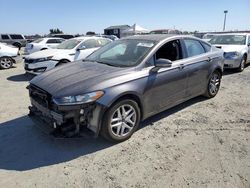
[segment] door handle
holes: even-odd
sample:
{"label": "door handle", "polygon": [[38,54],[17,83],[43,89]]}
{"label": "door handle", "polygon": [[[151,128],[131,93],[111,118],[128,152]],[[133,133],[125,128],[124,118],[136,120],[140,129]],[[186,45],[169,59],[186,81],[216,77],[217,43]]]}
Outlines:
{"label": "door handle", "polygon": [[212,58],[210,57],[208,57],[207,61],[210,62],[212,61]]}
{"label": "door handle", "polygon": [[180,64],[179,67],[179,69],[184,69],[185,65],[184,67],[184,64]]}

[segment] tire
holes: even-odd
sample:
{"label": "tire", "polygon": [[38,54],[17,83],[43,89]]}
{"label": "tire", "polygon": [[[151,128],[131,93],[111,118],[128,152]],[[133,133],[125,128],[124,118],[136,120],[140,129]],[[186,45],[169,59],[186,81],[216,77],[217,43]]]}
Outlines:
{"label": "tire", "polygon": [[102,125],[101,132],[102,136],[108,140],[114,142],[121,142],[126,140],[130,138],[133,133],[137,130],[140,122],[140,116],[141,118],[140,110],[138,104],[134,101],[129,99],[125,99],[120,101],[119,101],[110,107],[107,111],[104,116],[104,120]]}
{"label": "tire", "polygon": [[206,91],[204,95],[204,96],[208,98],[212,98],[216,96],[219,90],[221,81],[222,74],[218,71],[214,71],[211,75],[208,82]]}
{"label": "tire", "polygon": [[1,57],[0,60],[0,68],[3,69],[8,69],[12,67],[13,65],[13,59],[9,57]]}
{"label": "tire", "polygon": [[13,46],[17,47],[20,51],[21,48],[21,44],[19,43],[13,43]]}
{"label": "tire", "polygon": [[246,58],[244,55],[241,61],[240,65],[237,69],[238,72],[243,72],[245,68],[246,64]]}

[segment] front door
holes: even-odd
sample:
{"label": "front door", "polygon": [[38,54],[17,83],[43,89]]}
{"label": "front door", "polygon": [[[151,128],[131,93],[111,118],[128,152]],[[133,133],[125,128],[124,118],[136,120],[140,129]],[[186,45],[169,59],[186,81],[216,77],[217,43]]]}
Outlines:
{"label": "front door", "polygon": [[186,96],[187,78],[187,73],[186,69],[182,65],[183,60],[182,51],[181,45],[179,40],[175,40],[167,43],[161,47],[151,59],[150,61],[153,62],[158,59],[162,58],[164,59],[168,59],[172,61],[172,66],[168,68],[162,68],[157,71],[153,71],[154,69],[149,70],[148,78],[147,83],[147,87],[144,94],[144,104],[145,116],[149,116],[156,113],[180,103],[185,100]]}

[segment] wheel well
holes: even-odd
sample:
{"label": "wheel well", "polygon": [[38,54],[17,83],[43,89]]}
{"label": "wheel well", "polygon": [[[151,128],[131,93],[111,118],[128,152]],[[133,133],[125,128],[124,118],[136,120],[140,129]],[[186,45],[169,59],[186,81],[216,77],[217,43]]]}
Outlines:
{"label": "wheel well", "polygon": [[243,59],[244,57],[246,61],[247,59],[247,54],[245,52],[243,55]]}
{"label": "wheel well", "polygon": [[61,64],[71,62],[67,59],[62,59],[55,65],[57,66]]}
{"label": "wheel well", "polygon": [[21,43],[17,42],[15,42],[11,45],[21,48]]}
{"label": "wheel well", "polygon": [[217,70],[216,68],[214,72],[217,71],[219,72],[222,77],[223,73],[221,69],[219,68],[217,68]]}
{"label": "wheel well", "polygon": [[110,106],[111,106],[118,102],[119,101],[126,99],[130,99],[135,101],[138,105],[139,109],[140,109],[141,117],[143,117],[143,111],[142,104],[140,99],[137,95],[133,94],[126,94],[122,96],[121,96],[114,101]]}

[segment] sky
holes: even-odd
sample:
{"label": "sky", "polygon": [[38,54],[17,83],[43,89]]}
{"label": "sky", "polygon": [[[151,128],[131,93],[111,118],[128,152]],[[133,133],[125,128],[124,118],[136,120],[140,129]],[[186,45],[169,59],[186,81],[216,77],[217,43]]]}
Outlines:
{"label": "sky", "polygon": [[64,33],[73,34],[84,34],[88,31],[93,31],[97,33],[103,33],[104,28],[114,25],[121,25],[125,24],[132,25],[136,23],[145,28],[150,30],[159,29],[178,29],[182,31],[221,31],[223,27],[224,15],[224,10],[228,10],[226,26],[226,30],[250,30],[250,0],[160,0],[82,0],[0,0],[0,16],[1,20],[0,33],[19,33],[27,35],[32,34],[48,34],[50,28],[60,28]]}

